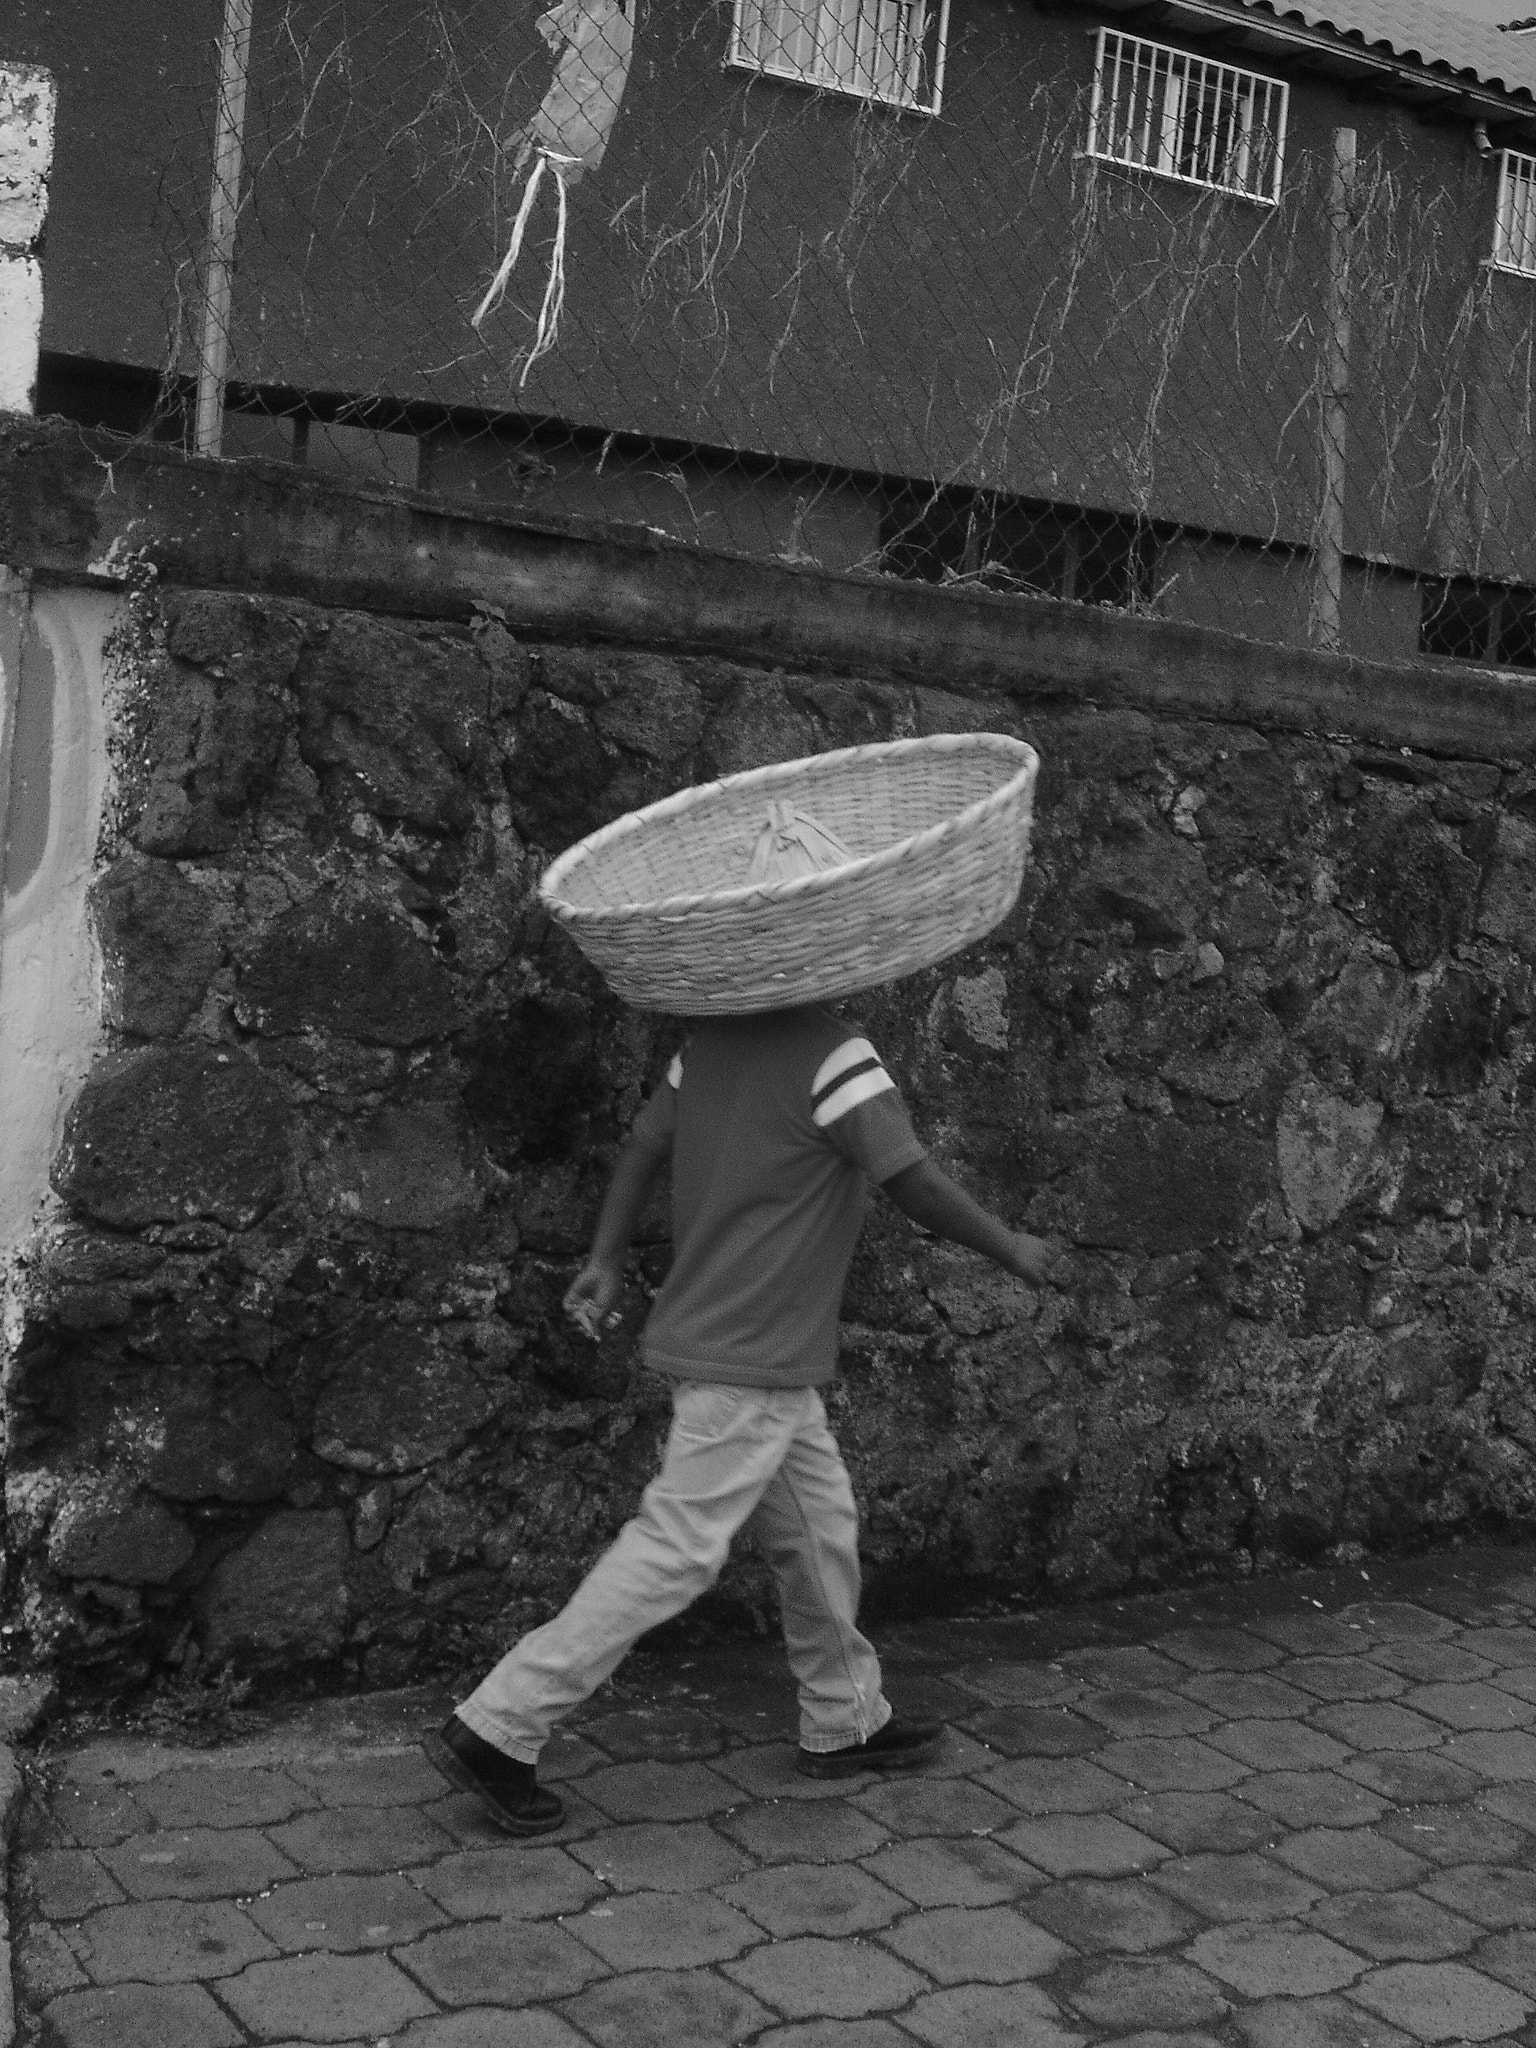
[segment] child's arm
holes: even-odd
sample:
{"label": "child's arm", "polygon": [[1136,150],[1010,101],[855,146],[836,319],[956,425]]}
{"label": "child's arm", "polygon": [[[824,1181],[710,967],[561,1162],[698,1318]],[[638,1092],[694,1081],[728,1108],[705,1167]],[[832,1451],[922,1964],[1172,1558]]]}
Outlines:
{"label": "child's arm", "polygon": [[563,1307],[595,1341],[598,1337],[604,1320],[622,1292],[624,1258],[668,1154],[631,1137],[621,1150],[600,1211],[592,1248],[584,1265],[564,1297]]}
{"label": "child's arm", "polygon": [[1058,1256],[1042,1239],[1011,1230],[982,1207],[934,1163],[926,1159],[905,1169],[883,1183],[884,1190],[910,1219],[940,1237],[982,1253],[1015,1276],[1036,1285],[1045,1284]]}

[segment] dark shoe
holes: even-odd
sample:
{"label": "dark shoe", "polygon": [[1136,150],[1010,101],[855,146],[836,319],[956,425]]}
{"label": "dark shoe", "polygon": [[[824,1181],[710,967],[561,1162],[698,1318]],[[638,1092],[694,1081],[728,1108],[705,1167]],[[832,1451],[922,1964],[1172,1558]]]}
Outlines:
{"label": "dark shoe", "polygon": [[537,1785],[536,1767],[516,1761],[482,1738],[454,1715],[445,1723],[441,1731],[428,1734],[421,1743],[427,1758],[452,1785],[477,1797],[499,1826],[511,1834],[530,1835],[556,1830],[565,1818],[563,1805],[554,1793]]}
{"label": "dark shoe", "polygon": [[927,1722],[904,1722],[894,1717],[866,1741],[823,1753],[799,1748],[797,1761],[800,1774],[815,1778],[832,1778],[855,1775],[865,1771],[890,1771],[914,1768],[931,1758],[942,1732],[942,1724]]}

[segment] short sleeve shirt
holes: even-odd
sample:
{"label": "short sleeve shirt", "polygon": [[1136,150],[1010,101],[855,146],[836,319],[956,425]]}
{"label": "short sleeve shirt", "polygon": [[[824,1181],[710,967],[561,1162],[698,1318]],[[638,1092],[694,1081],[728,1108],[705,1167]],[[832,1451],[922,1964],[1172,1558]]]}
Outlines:
{"label": "short sleeve shirt", "polygon": [[925,1157],[894,1081],[872,1045],[825,1010],[806,1008],[754,1017],[710,1020],[701,1025],[634,1123],[636,1142],[671,1154],[674,1260],[645,1329],[646,1362],[665,1375],[759,1386],[819,1385],[835,1371],[838,1314],[847,1271],[866,1210],[870,1183],[882,1183]]}

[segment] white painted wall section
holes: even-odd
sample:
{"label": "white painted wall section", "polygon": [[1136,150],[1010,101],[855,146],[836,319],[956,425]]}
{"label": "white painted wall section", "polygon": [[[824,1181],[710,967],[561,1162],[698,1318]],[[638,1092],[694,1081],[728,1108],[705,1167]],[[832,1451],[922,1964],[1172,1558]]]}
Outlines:
{"label": "white painted wall section", "polygon": [[27,594],[20,580],[0,574],[0,693],[11,768],[0,812],[0,1282],[52,1198],[47,1180],[68,1109],[102,1041],[100,967],[87,906],[108,781],[105,696],[108,645],[122,617],[123,601],[111,593],[65,589]]}
{"label": "white painted wall section", "polygon": [[34,405],[43,302],[43,279],[38,255],[46,212],[48,179],[52,162],[56,93],[52,75],[38,67],[0,64],[0,410],[30,412]]}

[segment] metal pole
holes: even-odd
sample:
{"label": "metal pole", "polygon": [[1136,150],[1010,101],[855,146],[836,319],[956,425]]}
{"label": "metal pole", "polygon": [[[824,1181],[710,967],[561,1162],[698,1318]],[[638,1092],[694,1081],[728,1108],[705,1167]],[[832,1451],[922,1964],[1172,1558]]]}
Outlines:
{"label": "metal pole", "polygon": [[235,240],[243,162],[243,134],[249,65],[253,0],[225,0],[213,172],[209,208],[209,231],[199,343],[194,449],[197,454],[217,457],[221,450],[225,382],[228,362]]}
{"label": "metal pole", "polygon": [[1321,432],[1322,486],[1313,563],[1312,639],[1324,651],[1339,652],[1345,505],[1347,424],[1350,372],[1351,320],[1349,264],[1356,167],[1356,132],[1351,129],[1334,130],[1327,212],[1328,241]]}

